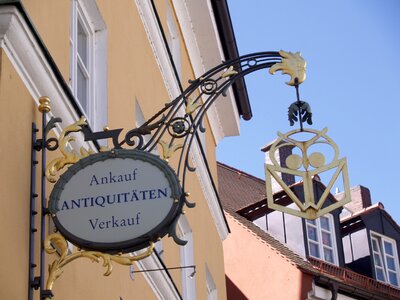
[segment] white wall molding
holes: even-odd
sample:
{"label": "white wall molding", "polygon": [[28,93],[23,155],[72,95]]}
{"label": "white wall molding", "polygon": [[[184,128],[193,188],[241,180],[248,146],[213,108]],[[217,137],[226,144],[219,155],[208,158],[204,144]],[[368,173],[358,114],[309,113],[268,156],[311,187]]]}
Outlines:
{"label": "white wall molding", "polygon": [[[22,80],[33,99],[38,106],[39,97],[44,96],[48,96],[51,101],[51,111],[50,115],[61,117],[64,124],[73,124],[79,117],[70,101],[59,83],[35,38],[25,21],[16,7],[12,6],[0,6],[0,46],[4,51]],[[60,131],[60,126],[57,130]]]}
{"label": "white wall molding", "polygon": [[[174,74],[172,65],[170,61],[166,47],[163,41],[162,35],[149,0],[135,0],[136,4],[138,8],[144,27],[164,81],[166,88],[170,94],[172,100],[180,94],[179,86]],[[220,236],[221,240],[224,240],[227,236],[229,232],[224,218],[223,212],[219,205],[218,199],[211,183],[211,179],[208,173],[199,148],[197,141],[192,144],[192,160],[196,169],[196,173],[198,177],[206,200]],[[184,111],[182,111],[182,115],[184,115]]]}
{"label": "white wall molding", "polygon": [[[215,23],[214,14],[209,1],[187,0],[172,0],[192,65],[196,79],[210,69],[221,63],[225,59],[217,28]],[[207,113],[210,124],[216,143],[226,136],[238,135],[240,126],[239,115],[232,89],[230,87],[226,97],[220,101],[216,101],[210,108]]]}
{"label": "white wall molding", "polygon": [[[181,299],[180,295],[177,292],[171,280],[166,271],[157,271],[155,272],[145,272],[141,273],[144,277],[154,292],[158,299],[163,300],[168,300]],[[163,267],[157,256],[153,253],[152,255],[146,258],[136,262],[139,270],[162,269]],[[140,252],[139,250],[135,255],[139,254]]]}

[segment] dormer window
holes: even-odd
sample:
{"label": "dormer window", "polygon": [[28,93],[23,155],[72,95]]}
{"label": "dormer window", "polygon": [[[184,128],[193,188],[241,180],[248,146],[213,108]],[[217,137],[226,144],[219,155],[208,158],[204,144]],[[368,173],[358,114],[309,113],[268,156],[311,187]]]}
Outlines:
{"label": "dormer window", "polygon": [[371,241],[373,257],[376,279],[380,281],[388,283],[395,286],[399,286],[399,270],[397,250],[395,241],[385,236],[375,233],[371,232]]}
{"label": "dormer window", "polygon": [[331,215],[326,215],[314,220],[307,220],[306,225],[308,248],[309,257],[310,256],[320,259],[333,264],[337,264],[337,252],[336,245],[333,219]]}

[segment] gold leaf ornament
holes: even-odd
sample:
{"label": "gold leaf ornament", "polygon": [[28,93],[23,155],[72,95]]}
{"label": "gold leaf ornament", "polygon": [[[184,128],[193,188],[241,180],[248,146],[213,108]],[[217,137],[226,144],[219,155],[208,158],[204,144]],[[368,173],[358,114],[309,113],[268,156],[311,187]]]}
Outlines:
{"label": "gold leaf ornament", "polygon": [[44,250],[49,254],[59,253],[60,257],[54,260],[49,266],[49,274],[46,285],[46,290],[52,290],[55,282],[63,273],[62,267],[79,258],[87,258],[94,262],[99,263],[102,259],[103,265],[106,269],[103,275],[108,276],[112,273],[113,267],[112,263],[114,262],[121,265],[131,266],[134,262],[143,259],[151,255],[154,249],[154,244],[152,241],[149,247],[142,253],[134,256],[111,255],[111,254],[94,251],[87,251],[81,250],[71,253],[68,252],[68,245],[66,240],[60,233],[55,233],[47,236],[44,242]]}
{"label": "gold leaf ornament", "polygon": [[284,74],[288,74],[291,78],[289,82],[285,83],[289,85],[294,86],[296,85],[295,79],[298,78],[298,85],[305,81],[306,77],[306,62],[299,52],[294,53],[281,50],[279,53],[282,57],[282,62],[272,65],[269,70],[270,74],[274,75],[276,71],[280,71]]}
{"label": "gold leaf ornament", "polygon": [[159,144],[161,145],[162,149],[162,155],[164,160],[167,161],[168,161],[168,159],[172,157],[173,153],[182,148],[184,146],[181,144],[173,144],[162,141],[160,141]]}
{"label": "gold leaf ornament", "polygon": [[53,183],[56,182],[55,176],[57,172],[69,164],[73,164],[77,162],[81,159],[90,155],[94,153],[93,150],[87,150],[83,147],[80,148],[80,152],[79,154],[75,151],[68,151],[68,144],[76,140],[74,136],[67,136],[73,132],[77,132],[81,131],[82,127],[87,125],[87,120],[82,116],[79,121],[65,128],[60,135],[59,140],[59,149],[63,156],[58,158],[53,159],[47,166],[45,172],[46,177],[48,181]]}
{"label": "gold leaf ornament", "polygon": [[185,111],[188,115],[192,114],[195,110],[201,106],[202,104],[199,100],[188,98],[188,99]]}
{"label": "gold leaf ornament", "polygon": [[233,66],[230,66],[221,76],[221,78],[227,78],[234,75],[238,74],[239,73],[235,70],[234,70]]}

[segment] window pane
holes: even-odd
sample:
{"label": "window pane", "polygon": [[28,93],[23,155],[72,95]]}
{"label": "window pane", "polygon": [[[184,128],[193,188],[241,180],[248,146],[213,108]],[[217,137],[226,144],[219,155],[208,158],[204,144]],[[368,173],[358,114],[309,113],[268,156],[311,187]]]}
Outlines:
{"label": "window pane", "polygon": [[329,233],[323,232],[322,233],[322,240],[323,244],[328,246],[332,246],[331,235]]}
{"label": "window pane", "polygon": [[315,257],[320,258],[319,248],[318,244],[310,243],[309,242],[310,254],[311,256]]}
{"label": "window pane", "polygon": [[390,255],[393,256],[393,248],[392,244],[386,241],[384,241],[384,245],[385,253]]}
{"label": "window pane", "polygon": [[328,262],[334,263],[333,252],[331,249],[325,248],[324,249],[324,260]]}
{"label": "window pane", "polygon": [[81,21],[82,20],[78,19],[78,32],[77,36],[78,44],[78,53],[82,61],[86,68],[88,68],[87,57],[88,37],[82,26]]}
{"label": "window pane", "polygon": [[376,252],[380,252],[379,249],[378,243],[375,237],[374,239],[373,237],[372,242],[372,246],[374,251]]}
{"label": "window pane", "polygon": [[322,228],[326,230],[330,231],[330,227],[329,218],[325,217],[321,217],[320,219],[321,227]]}
{"label": "window pane", "polygon": [[392,284],[398,286],[398,280],[395,272],[389,272],[389,280],[390,284]]}
{"label": "window pane", "polygon": [[386,256],[386,260],[388,269],[391,270],[396,271],[395,262],[394,258],[392,257],[390,257]]}
{"label": "window pane", "polygon": [[385,277],[382,269],[378,268],[376,268],[377,278],[378,280],[386,282],[385,281]]}
{"label": "window pane", "polygon": [[318,241],[317,231],[316,228],[309,226],[307,226],[308,238],[314,241]]}
{"label": "window pane", "polygon": [[80,66],[78,66],[77,75],[77,96],[80,103],[83,109],[87,112],[87,97],[88,85],[88,81],[85,77],[83,71]]}
{"label": "window pane", "polygon": [[376,267],[377,266],[382,267],[382,265],[381,258],[379,254],[374,254],[374,259]]}
{"label": "window pane", "polygon": [[315,225],[316,225],[316,221],[314,220],[307,220],[307,224],[308,223]]}

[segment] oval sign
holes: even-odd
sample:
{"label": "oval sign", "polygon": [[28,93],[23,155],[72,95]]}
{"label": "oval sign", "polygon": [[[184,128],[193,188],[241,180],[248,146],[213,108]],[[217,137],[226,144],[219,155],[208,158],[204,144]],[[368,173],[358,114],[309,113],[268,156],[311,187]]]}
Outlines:
{"label": "oval sign", "polygon": [[144,248],[159,237],[163,237],[168,231],[170,225],[182,210],[181,189],[177,176],[168,164],[155,155],[143,151],[118,149],[111,152],[94,154],[81,160],[72,166],[63,174],[55,185],[49,199],[49,209],[57,229],[69,240],[83,249],[96,250],[113,253],[118,252],[129,252]]}

